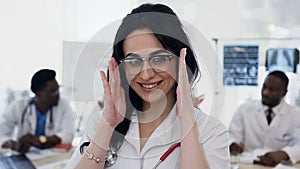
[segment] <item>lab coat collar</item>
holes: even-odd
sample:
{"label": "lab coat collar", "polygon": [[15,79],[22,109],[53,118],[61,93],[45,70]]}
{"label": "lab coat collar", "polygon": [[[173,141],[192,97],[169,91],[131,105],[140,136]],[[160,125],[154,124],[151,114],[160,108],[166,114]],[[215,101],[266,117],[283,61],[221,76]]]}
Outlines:
{"label": "lab coat collar", "polygon": [[[169,114],[166,118],[154,131],[143,148],[141,152],[142,155],[144,153],[152,147],[160,145],[166,145],[172,143],[178,142],[180,140],[181,136],[181,132],[180,122],[177,116],[176,111],[176,105],[175,103]],[[132,116],[130,127],[125,137],[125,138],[129,143],[133,144],[136,148],[138,150],[140,149],[139,134],[139,127],[138,123],[137,116]]]}
{"label": "lab coat collar", "polygon": [[[273,111],[275,115],[280,115],[278,114],[282,115],[287,111],[282,111],[287,104],[285,100],[284,101],[284,97],[280,102],[279,104],[272,108],[272,112]],[[265,112],[268,108],[269,110],[269,107],[265,105],[263,105],[263,109]]]}

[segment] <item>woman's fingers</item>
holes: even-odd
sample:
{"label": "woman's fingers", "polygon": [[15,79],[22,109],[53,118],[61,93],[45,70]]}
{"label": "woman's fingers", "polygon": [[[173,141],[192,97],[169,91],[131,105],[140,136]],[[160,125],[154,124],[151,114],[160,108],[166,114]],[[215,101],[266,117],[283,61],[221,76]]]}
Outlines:
{"label": "woman's fingers", "polygon": [[[186,52],[186,48],[183,48],[180,53],[179,66],[179,76],[178,83],[180,86],[179,85],[181,92],[181,93],[185,93],[188,92],[187,94],[191,93],[190,92],[190,85],[188,79],[186,66],[185,61]],[[186,91],[187,90],[189,91]]]}
{"label": "woman's fingers", "polygon": [[109,99],[107,98],[110,94],[110,90],[106,75],[105,75],[104,71],[100,71],[100,73],[101,77],[104,90],[104,98],[105,96],[104,100]]}
{"label": "woman's fingers", "polygon": [[114,113],[120,113],[120,114],[124,113],[125,107],[126,109],[125,96],[124,91],[121,85],[121,81],[119,69],[119,65],[118,64],[114,58],[110,58],[112,59],[109,62],[109,79],[108,88],[110,92],[111,97],[110,101],[111,105],[114,110],[112,111],[118,111]]}
{"label": "woman's fingers", "polygon": [[[182,114],[180,113],[187,111],[191,111],[192,113],[191,107],[192,109],[193,105],[191,94],[191,90],[188,78],[186,65],[185,61],[186,53],[186,48],[182,48],[180,52],[179,63],[179,71],[178,80],[177,95],[177,99],[178,103],[176,104],[178,105],[177,110],[178,115],[181,116]],[[186,110],[183,110],[184,109]]]}
{"label": "woman's fingers", "polygon": [[123,111],[125,110],[125,101],[123,101],[125,97],[124,98],[124,93],[120,84],[120,76],[118,70],[118,65],[114,59],[109,60],[109,82],[104,72],[105,71],[100,71],[101,78],[103,83],[104,93],[104,105],[103,116],[110,126],[115,127],[123,119],[124,115]]}
{"label": "woman's fingers", "polygon": [[186,52],[186,48],[182,48],[184,49],[181,49],[180,53],[179,62],[179,83],[180,83],[184,82],[182,81],[187,79],[183,78],[186,76],[186,71],[185,60]]}
{"label": "woman's fingers", "polygon": [[190,94],[190,86],[187,74],[187,70],[185,61],[186,53],[186,48],[182,48],[184,49],[181,49],[179,63],[179,78],[178,82],[180,86],[181,92],[188,94]]}
{"label": "woman's fingers", "polygon": [[109,62],[109,80],[108,82],[104,72],[102,70],[101,73],[101,77],[103,82],[103,86],[105,91],[105,95],[108,94],[112,97],[112,101],[116,99],[118,96],[118,90],[115,90],[120,88],[120,77],[118,69],[118,65],[113,57]]}
{"label": "woman's fingers", "polygon": [[109,108],[110,106],[112,98],[111,93],[111,92],[109,84],[107,80],[107,78],[104,72],[105,71],[100,71],[100,73],[102,81],[104,92],[104,109],[111,109]]}
{"label": "woman's fingers", "polygon": [[116,77],[116,84],[120,87],[117,89],[121,89],[121,84],[120,75],[119,66],[115,60],[114,58],[115,68],[116,75],[115,73]]}
{"label": "woman's fingers", "polygon": [[111,69],[114,71],[112,75],[111,90],[113,98],[114,105],[117,111],[121,114],[124,112],[125,98],[123,88],[121,86],[120,74],[119,70],[119,66],[115,59],[113,57],[112,60],[111,60],[113,68]]}
{"label": "woman's fingers", "polygon": [[[112,65],[111,72],[112,70],[111,75],[112,76],[110,84],[112,96],[113,98],[114,104],[119,104],[115,102],[117,99],[120,99],[120,92],[121,88],[120,81],[120,77],[119,72],[118,65],[114,58],[112,58],[111,61],[111,67]],[[114,106],[117,107],[117,105]]]}
{"label": "woman's fingers", "polygon": [[113,70],[114,71],[113,74],[113,80],[112,84],[113,82],[113,87],[112,90],[113,88],[115,92],[118,93],[120,89],[121,85],[120,87],[120,77],[119,68],[117,63],[114,58],[112,58],[112,62]]}

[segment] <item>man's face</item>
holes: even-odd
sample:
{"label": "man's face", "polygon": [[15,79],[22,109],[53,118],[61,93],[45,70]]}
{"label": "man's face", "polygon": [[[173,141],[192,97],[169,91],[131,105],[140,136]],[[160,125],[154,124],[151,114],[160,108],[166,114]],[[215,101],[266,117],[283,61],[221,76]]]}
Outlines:
{"label": "man's face", "polygon": [[281,100],[285,95],[287,93],[287,89],[283,86],[283,82],[281,82],[281,79],[275,76],[270,75],[268,76],[267,76],[264,82],[263,86],[261,90],[262,99],[262,103],[267,106],[272,107],[273,107],[279,104]]}
{"label": "man's face", "polygon": [[59,86],[56,80],[53,80],[46,82],[45,87],[40,91],[39,92],[40,99],[46,104],[50,107],[52,106],[56,106],[58,104],[59,96]]}

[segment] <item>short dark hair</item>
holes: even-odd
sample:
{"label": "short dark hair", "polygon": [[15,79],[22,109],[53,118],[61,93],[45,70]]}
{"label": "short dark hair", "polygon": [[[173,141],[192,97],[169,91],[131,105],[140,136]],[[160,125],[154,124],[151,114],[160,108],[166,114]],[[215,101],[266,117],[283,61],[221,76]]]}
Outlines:
{"label": "short dark hair", "polygon": [[56,72],[54,70],[46,69],[42,69],[38,71],[33,75],[33,76],[31,80],[31,88],[32,92],[36,94],[39,90],[43,89],[45,85],[48,81],[55,80]]}
{"label": "short dark hair", "polygon": [[288,88],[289,79],[284,72],[276,70],[277,71],[273,71],[268,74],[268,76],[272,76],[271,75],[276,77],[280,79],[281,79],[281,81],[285,90],[286,89]]}

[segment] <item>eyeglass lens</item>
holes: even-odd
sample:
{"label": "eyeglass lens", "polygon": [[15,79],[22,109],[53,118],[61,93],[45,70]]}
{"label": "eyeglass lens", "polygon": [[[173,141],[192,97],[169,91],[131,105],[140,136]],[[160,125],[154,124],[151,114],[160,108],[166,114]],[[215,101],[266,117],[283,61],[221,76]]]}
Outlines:
{"label": "eyeglass lens", "polygon": [[155,55],[157,56],[152,56],[147,58],[133,57],[128,57],[122,61],[124,67],[127,72],[128,73],[132,74],[136,74],[141,71],[145,63],[143,62],[146,61],[147,61],[150,67],[154,69],[156,72],[160,72],[167,71],[173,58],[175,58],[175,56],[173,55]]}

